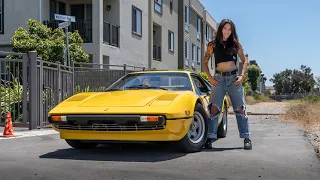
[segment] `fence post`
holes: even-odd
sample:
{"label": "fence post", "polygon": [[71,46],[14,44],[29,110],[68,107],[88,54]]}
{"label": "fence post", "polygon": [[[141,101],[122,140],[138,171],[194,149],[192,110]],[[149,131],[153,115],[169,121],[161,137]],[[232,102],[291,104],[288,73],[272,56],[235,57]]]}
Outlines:
{"label": "fence post", "polygon": [[28,60],[28,56],[29,55],[25,54],[23,56],[23,61],[22,65],[23,71],[23,104],[23,112],[22,110],[23,116],[23,124],[27,124],[30,119],[30,115],[29,108],[30,107],[28,101],[28,86],[27,88],[28,82],[28,66],[29,62]]}
{"label": "fence post", "polygon": [[38,85],[39,89],[38,88],[39,92],[39,121],[40,123],[39,124],[41,129],[43,127],[43,123],[44,119],[43,120],[44,114],[44,94],[43,92],[44,88],[43,67],[43,62],[44,61],[40,60],[39,79],[39,87]]}
{"label": "fence post", "polygon": [[73,87],[72,91],[72,95],[76,94],[75,93],[75,85],[74,81],[75,77],[74,79],[75,74],[74,76],[75,70],[75,64],[73,60],[72,62],[72,89]]}
{"label": "fence post", "polygon": [[58,105],[61,101],[61,69],[60,62],[57,62],[58,66],[57,64],[58,68],[57,66],[58,72],[58,76],[56,80],[56,85],[57,83],[56,89],[57,87],[56,91],[55,95],[56,93],[55,101],[56,99],[55,105]]}
{"label": "fence post", "polygon": [[29,51],[28,54],[29,74],[29,80],[28,78],[29,86],[29,105],[30,113],[29,126],[29,130],[36,129],[37,127],[37,122],[39,113],[38,108],[38,104],[39,102],[37,96],[39,96],[38,92],[39,92],[37,85],[37,55],[36,51]]}

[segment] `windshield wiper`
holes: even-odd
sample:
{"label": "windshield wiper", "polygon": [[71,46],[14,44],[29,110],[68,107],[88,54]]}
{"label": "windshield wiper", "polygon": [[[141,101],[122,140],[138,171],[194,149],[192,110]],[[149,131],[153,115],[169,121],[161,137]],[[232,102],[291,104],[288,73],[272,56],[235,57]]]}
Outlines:
{"label": "windshield wiper", "polygon": [[139,85],[138,85],[133,86],[127,87],[127,89],[157,89],[168,90],[165,88],[154,86]]}
{"label": "windshield wiper", "polygon": [[115,91],[122,91],[122,89],[112,88],[111,89],[107,89],[106,92]]}

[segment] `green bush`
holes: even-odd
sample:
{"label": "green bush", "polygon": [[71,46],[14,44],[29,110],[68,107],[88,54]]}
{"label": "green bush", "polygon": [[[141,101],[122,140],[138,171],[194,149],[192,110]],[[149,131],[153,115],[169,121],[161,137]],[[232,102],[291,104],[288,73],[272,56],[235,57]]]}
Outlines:
{"label": "green bush", "polygon": [[1,80],[0,90],[1,96],[0,94],[1,100],[1,114],[3,118],[8,113],[6,112],[11,112],[12,116],[12,120],[17,122],[22,121],[23,93],[23,87],[19,82],[18,78],[16,78],[12,75],[11,81],[7,81]]}
{"label": "green bush", "polygon": [[[11,43],[14,52],[25,53],[29,51],[37,51],[38,56],[39,56],[45,61],[55,62],[59,61],[62,65],[64,62],[63,53],[66,46],[66,38],[65,34],[63,30],[59,28],[53,30],[42,23],[35,20],[29,19],[27,23],[29,29],[24,29],[23,27],[19,27],[11,38]],[[76,62],[80,62],[89,63],[89,55],[85,53],[82,49],[82,45],[83,41],[80,35],[77,30],[76,31],[67,33],[69,34],[70,55],[71,61]],[[8,58],[22,58],[10,55],[9,55]]]}
{"label": "green bush", "polygon": [[204,72],[198,72],[197,74],[201,76],[203,78],[207,80],[208,80],[208,75]]}
{"label": "green bush", "polygon": [[311,103],[319,103],[320,101],[320,96],[313,95],[309,95],[305,97],[301,100],[303,101]]}

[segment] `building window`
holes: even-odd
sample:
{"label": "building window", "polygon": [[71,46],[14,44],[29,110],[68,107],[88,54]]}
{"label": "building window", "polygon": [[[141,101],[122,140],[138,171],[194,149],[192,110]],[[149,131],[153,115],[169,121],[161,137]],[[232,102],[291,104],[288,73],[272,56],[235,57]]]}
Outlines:
{"label": "building window", "polygon": [[190,50],[189,46],[189,42],[187,41],[185,41],[185,58],[188,59],[189,59],[189,48]]}
{"label": "building window", "polygon": [[4,34],[4,1],[2,0],[0,0],[0,34]]}
{"label": "building window", "polygon": [[169,30],[168,39],[168,45],[169,51],[173,52],[174,50],[174,33]]}
{"label": "building window", "polygon": [[173,0],[170,0],[170,13],[172,13],[173,9]]}
{"label": "building window", "polygon": [[197,39],[200,40],[201,38],[201,20],[198,16],[197,18]]}
{"label": "building window", "polygon": [[154,0],[154,10],[159,13],[162,14],[162,0]]}
{"label": "building window", "polygon": [[189,31],[189,7],[185,6],[185,30],[188,31]]}
{"label": "building window", "polygon": [[197,62],[200,63],[201,57],[201,52],[199,47],[197,47]]}
{"label": "building window", "polygon": [[137,35],[142,36],[142,11],[139,9],[133,6],[132,7],[132,32]]}
{"label": "building window", "polygon": [[196,47],[193,43],[192,46],[192,59],[195,63],[196,57],[196,52],[197,54],[196,50]]}
{"label": "building window", "polygon": [[209,27],[206,23],[206,44],[208,44],[209,40]]}

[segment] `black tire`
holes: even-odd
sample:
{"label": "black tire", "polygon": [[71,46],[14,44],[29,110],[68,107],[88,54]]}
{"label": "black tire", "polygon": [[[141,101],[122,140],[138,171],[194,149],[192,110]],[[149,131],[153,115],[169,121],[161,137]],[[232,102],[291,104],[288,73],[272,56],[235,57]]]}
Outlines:
{"label": "black tire", "polygon": [[201,123],[199,124],[199,128],[201,125],[202,129],[196,129],[199,130],[199,138],[194,141],[190,139],[193,139],[189,137],[189,133],[186,134],[178,143],[178,148],[183,152],[187,153],[191,153],[201,151],[207,139],[208,129],[208,117],[202,105],[198,103],[197,103],[195,107],[194,116],[194,120],[192,123],[190,126],[190,130],[187,132],[192,132],[191,127],[193,124],[193,122],[199,121],[197,122]]}
{"label": "black tire", "polygon": [[228,111],[227,106],[228,105],[224,104],[225,111],[224,112],[222,121],[219,126],[218,129],[218,130],[217,134],[218,138],[225,138],[227,134],[228,118]]}
{"label": "black tire", "polygon": [[68,139],[64,140],[72,147],[76,149],[89,149],[97,147],[99,145],[96,143],[85,143],[80,140],[66,140]]}

